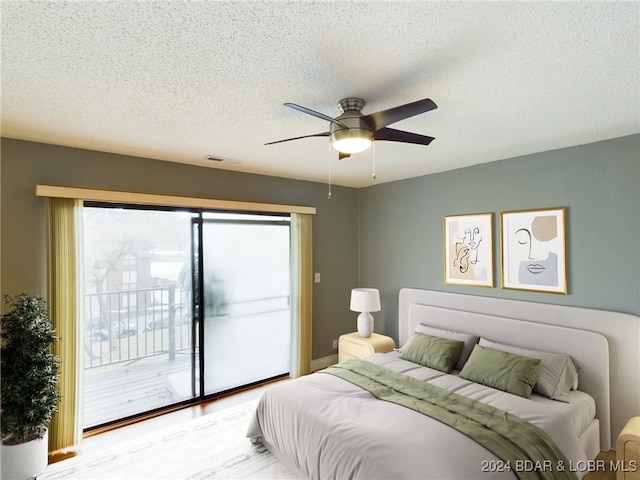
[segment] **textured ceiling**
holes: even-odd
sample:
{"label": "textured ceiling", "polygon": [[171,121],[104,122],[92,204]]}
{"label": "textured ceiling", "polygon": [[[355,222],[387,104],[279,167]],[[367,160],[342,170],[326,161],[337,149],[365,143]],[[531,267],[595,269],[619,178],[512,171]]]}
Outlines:
{"label": "textured ceiling", "polygon": [[[325,182],[330,178],[336,184],[359,187],[640,132],[640,1],[627,2],[379,2],[321,1],[316,2],[184,1],[2,1],[2,136],[255,173]],[[326,131],[329,123],[282,106],[290,101],[334,117],[338,115],[337,101],[350,95],[366,99],[365,114],[428,97],[439,105],[439,109],[396,123],[391,127],[436,137],[429,147],[376,141],[375,149],[338,161],[326,138],[311,138],[265,147],[269,141]],[[228,159],[224,164],[202,159],[207,155]],[[374,151],[377,180],[371,178]]]}

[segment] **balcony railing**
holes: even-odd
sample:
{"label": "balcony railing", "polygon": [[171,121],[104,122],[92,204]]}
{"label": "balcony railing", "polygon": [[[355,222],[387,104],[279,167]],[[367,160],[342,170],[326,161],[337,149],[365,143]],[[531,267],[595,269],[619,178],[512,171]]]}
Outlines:
{"label": "balcony railing", "polygon": [[[189,353],[193,350],[191,294],[189,290],[174,286],[115,291],[86,294],[84,307],[85,323],[85,369],[132,361],[155,356],[166,355],[171,361],[179,353]],[[290,305],[290,296],[277,296],[232,303],[222,303],[217,306],[217,315],[228,316],[242,316],[288,309]]]}
{"label": "balcony railing", "polygon": [[167,354],[173,359],[178,351],[190,351],[192,347],[191,318],[191,297],[181,288],[171,286],[154,288],[93,293],[85,295],[84,313],[85,317],[85,368],[91,368],[153,356]]}

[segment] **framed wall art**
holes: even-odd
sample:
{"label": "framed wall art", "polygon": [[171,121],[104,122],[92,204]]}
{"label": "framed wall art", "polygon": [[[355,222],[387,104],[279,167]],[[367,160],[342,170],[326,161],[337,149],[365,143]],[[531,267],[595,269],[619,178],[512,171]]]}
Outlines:
{"label": "framed wall art", "polygon": [[493,224],[493,213],[488,213],[444,217],[444,283],[451,284],[485,287],[494,287],[493,262],[493,242],[492,238]]}
{"label": "framed wall art", "polygon": [[501,213],[502,258],[502,287],[506,289],[513,289],[563,294],[567,294],[566,263],[565,215],[565,208],[505,212]]}

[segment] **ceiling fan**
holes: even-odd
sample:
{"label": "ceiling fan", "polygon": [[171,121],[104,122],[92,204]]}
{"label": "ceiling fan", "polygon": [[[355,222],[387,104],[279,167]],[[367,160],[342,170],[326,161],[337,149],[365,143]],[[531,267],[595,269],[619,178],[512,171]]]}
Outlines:
{"label": "ceiling fan", "polygon": [[299,111],[330,122],[329,131],[271,142],[264,144],[269,145],[311,137],[330,137],[332,145],[339,153],[340,159],[365,150],[370,147],[374,140],[390,141],[425,145],[429,145],[434,137],[427,136],[389,128],[387,126],[404,119],[436,109],[437,105],[430,99],[424,99],[367,115],[363,115],[361,111],[365,104],[363,98],[349,97],[339,101],[338,105],[342,113],[339,117],[333,118],[308,108],[292,103],[285,103],[284,105]]}

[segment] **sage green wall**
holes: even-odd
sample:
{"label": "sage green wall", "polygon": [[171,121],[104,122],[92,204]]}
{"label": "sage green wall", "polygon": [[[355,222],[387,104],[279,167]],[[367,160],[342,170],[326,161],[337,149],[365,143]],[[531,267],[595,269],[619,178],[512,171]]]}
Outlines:
{"label": "sage green wall", "polygon": [[332,340],[352,329],[354,318],[348,308],[350,289],[357,285],[357,207],[357,190],[333,185],[331,200],[327,199],[328,188],[324,184],[233,172],[219,169],[192,166],[141,158],[7,139],[1,139],[1,293],[15,294],[24,291],[42,294],[43,234],[40,220],[43,213],[43,200],[35,198],[35,185],[41,184],[210,198],[241,201],[312,206],[318,209],[313,221],[313,255],[314,271],[321,273],[321,283],[314,285],[313,320],[313,359],[320,358],[336,353],[332,348]]}
{"label": "sage green wall", "polygon": [[[331,340],[355,328],[355,314],[348,309],[350,289],[355,286],[380,287],[383,311],[376,313],[376,331],[397,337],[397,299],[400,288],[411,287],[611,310],[640,315],[640,134],[537,154],[356,190],[333,186],[333,198],[329,201],[325,184],[246,174],[2,138],[1,179],[1,292],[40,291],[42,261],[40,220],[43,202],[33,196],[36,183],[247,201],[315,206],[318,210],[314,220],[314,270],[322,274],[322,283],[314,285],[313,359],[332,355]],[[504,290],[500,288],[499,235],[499,215],[501,211],[566,206],[569,295],[560,295]],[[443,284],[442,220],[445,215],[494,212],[496,288],[489,289],[447,285]]]}
{"label": "sage green wall", "polygon": [[[409,287],[617,311],[640,316],[640,134],[585,145],[551,151],[360,189],[360,276],[362,285],[380,288],[383,311],[376,314],[376,330],[397,338],[397,302],[399,289]],[[500,211],[566,206],[568,295],[563,295],[506,290],[501,288],[500,245]],[[465,287],[443,284],[443,216],[494,212],[494,254],[495,288]]]}

